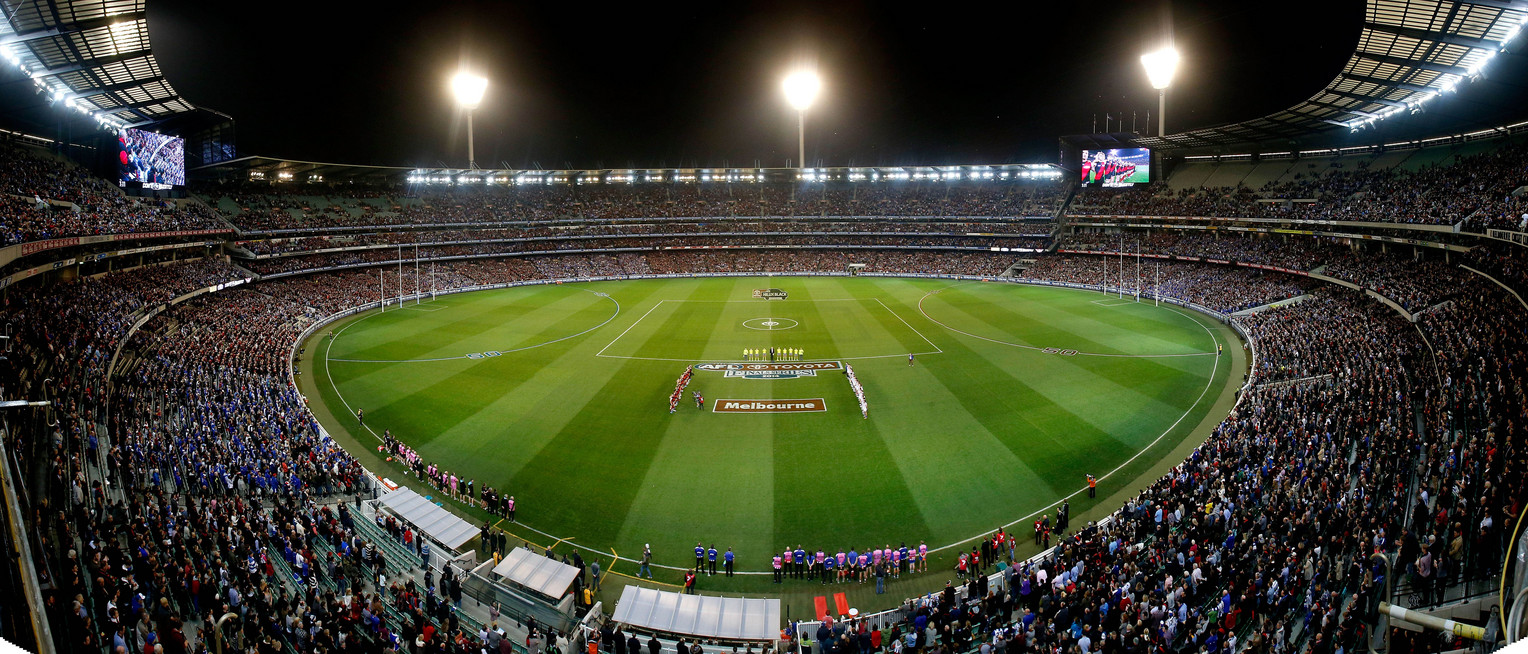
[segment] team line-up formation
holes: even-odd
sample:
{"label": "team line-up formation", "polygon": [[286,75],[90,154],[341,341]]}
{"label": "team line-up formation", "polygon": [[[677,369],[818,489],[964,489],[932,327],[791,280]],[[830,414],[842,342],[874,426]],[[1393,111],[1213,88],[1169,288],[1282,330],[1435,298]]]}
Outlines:
{"label": "team line-up formation", "polygon": [[769,362],[782,361],[800,361],[804,359],[804,350],[800,348],[782,348],[771,347],[767,348],[744,348],[743,353],[743,361],[765,361]]}

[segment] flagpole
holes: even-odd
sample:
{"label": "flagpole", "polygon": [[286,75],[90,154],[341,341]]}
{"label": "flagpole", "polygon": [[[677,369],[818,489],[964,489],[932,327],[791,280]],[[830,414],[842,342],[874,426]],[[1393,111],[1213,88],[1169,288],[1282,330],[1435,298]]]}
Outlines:
{"label": "flagpole", "polygon": [[384,275],[384,269],[379,268],[379,294],[381,311],[385,312],[385,303],[386,299]]}
{"label": "flagpole", "polygon": [[404,295],[404,290],[402,274],[403,274],[401,251],[401,243],[398,246],[397,254],[399,278],[399,306],[402,307]]}
{"label": "flagpole", "polygon": [[414,248],[415,250],[415,257],[416,289],[416,307],[420,302],[420,290],[419,267],[419,256],[418,243],[416,243]]}
{"label": "flagpole", "polygon": [[1155,303],[1154,306],[1160,306],[1160,263],[1159,261],[1155,263],[1154,286],[1154,299]]}

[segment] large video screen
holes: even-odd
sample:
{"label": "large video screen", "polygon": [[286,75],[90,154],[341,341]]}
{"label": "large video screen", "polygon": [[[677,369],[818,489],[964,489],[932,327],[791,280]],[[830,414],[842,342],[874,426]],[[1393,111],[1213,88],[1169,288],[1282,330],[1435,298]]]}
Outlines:
{"label": "large video screen", "polygon": [[1082,150],[1081,163],[1081,182],[1086,185],[1093,185],[1107,187],[1122,187],[1150,182],[1150,150],[1145,148],[1126,148],[1124,149],[1092,150]]}
{"label": "large video screen", "polygon": [[118,136],[120,181],[124,186],[128,183],[141,183],[143,188],[163,190],[185,185],[184,139],[136,129],[122,129]]}

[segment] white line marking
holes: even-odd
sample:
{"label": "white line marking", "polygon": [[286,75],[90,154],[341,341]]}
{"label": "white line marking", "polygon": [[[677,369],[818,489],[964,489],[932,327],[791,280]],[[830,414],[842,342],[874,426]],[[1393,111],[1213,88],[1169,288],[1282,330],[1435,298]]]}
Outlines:
{"label": "white line marking", "polygon": [[606,349],[607,350],[623,337],[633,328],[649,315],[651,312],[668,300],[661,300],[629,326],[614,339],[598,352],[596,353],[596,357],[602,356]]}
{"label": "white line marking", "polygon": [[[325,350],[325,374],[331,389],[346,408],[348,415],[355,416],[355,411],[344,397],[332,378],[331,366],[329,366],[329,353],[332,349],[333,342],[342,334],[351,327],[369,318],[373,315],[381,315],[381,311],[353,321],[329,338]],[[371,427],[360,424],[379,441],[383,440]]]}
{"label": "white line marking", "polygon": [[[610,322],[621,314],[621,304],[611,296],[605,295],[603,297],[616,304],[615,312],[604,321],[599,324],[578,333],[564,336],[554,340],[508,350],[502,350],[498,351],[500,355],[513,353],[538,348],[574,338],[597,330]],[[470,358],[469,355],[420,359],[388,360],[328,358],[326,349],[326,361],[333,362],[358,363],[404,363],[435,362]]]}
{"label": "white line marking", "polygon": [[924,335],[910,324],[898,314],[878,298],[874,298],[876,302],[880,305],[895,317],[932,347],[939,353],[943,352],[938,346],[933,343]]}
{"label": "white line marking", "polygon": [[[946,329],[966,336],[998,344],[1019,348],[1037,351],[1043,351],[1050,348],[1010,342],[978,335],[954,328],[930,316],[923,307],[923,301],[935,293],[931,292],[925,294],[918,302],[919,311],[925,318]],[[1078,351],[1075,356],[1086,356],[1120,358],[1165,358],[1207,356],[1214,356],[1217,352],[1170,353],[1166,354],[1128,354],[1084,352]],[[969,284],[956,284],[946,288],[952,288]],[[1195,320],[1195,324],[1202,324]]]}
{"label": "white line marking", "polygon": [[[1214,381],[1221,357],[1217,356],[1205,387],[1198,398],[1185,412],[1157,437],[1146,446],[1112,470],[1099,477],[1099,481],[1105,480],[1118,472],[1151,449],[1163,438],[1180,424],[1203,400]],[[1086,490],[1086,485],[1044,507],[1004,525],[1002,529],[1006,529],[1027,520],[1080,494]],[[931,553],[959,546],[987,536],[992,532],[988,531],[969,538],[935,548],[930,548]],[[1199,319],[1189,316],[1192,320],[1209,334],[1212,341],[1215,341],[1215,335]]]}
{"label": "white line marking", "polygon": [[[1213,383],[1215,375],[1218,371],[1218,364],[1221,357],[1217,357],[1206,387],[1193,405],[1160,435],[1144,448],[1138,452],[1119,466],[1099,477],[1100,480],[1107,479],[1156,445],[1162,438],[1179,424],[1203,399],[1209,388]],[[1060,504],[1065,501],[1082,493],[1085,488],[1085,486],[1053,503],[1015,520],[1009,523],[1002,528],[1006,529],[1012,526],[1029,519]],[[931,551],[941,551],[968,543],[980,538],[984,538],[988,535],[987,531],[983,533],[960,541],[931,549]],[[559,543],[568,540],[564,538],[559,538],[553,535],[524,523],[515,523],[518,527],[532,531],[545,537],[557,540]],[[329,378],[330,386],[350,413],[354,413],[349,404],[344,399],[338,388],[334,384],[331,375]],[[683,359],[651,359],[639,357],[628,357],[596,354],[605,358],[638,359],[666,361],[692,361]],[[1210,334],[1213,343],[1215,341],[1214,333],[1209,330],[1205,325],[1196,318],[1174,307],[1169,307],[1188,316],[1203,329]],[[568,541],[567,543],[575,548],[603,555],[602,551],[585,545]],[[689,569],[682,566],[677,566],[652,563],[652,567],[663,569],[679,571]],[[884,355],[872,357],[839,357],[839,360],[850,360],[880,358],[885,358],[894,356],[899,357],[904,355],[897,354],[895,355]],[[753,571],[739,570],[734,574],[747,575],[768,575],[773,573],[769,571]],[[616,556],[617,559],[637,564],[637,560],[623,557]],[[955,284],[926,294],[924,298],[940,290],[961,285]],[[381,440],[372,429],[368,426],[365,428],[372,433],[380,441]],[[350,326],[362,320],[358,320],[341,329],[341,333]],[[920,298],[920,313],[922,313],[921,302],[923,301]],[[327,363],[327,349],[326,347],[325,359]],[[328,368],[326,365],[326,376],[328,376]],[[933,354],[931,353],[914,353],[917,354]],[[330,341],[332,347],[333,337]],[[653,309],[649,309],[649,314]],[[660,305],[663,301],[664,300],[660,300]],[[339,333],[334,336],[338,337]],[[923,314],[928,317],[926,313]],[[637,321],[640,322],[641,318]]]}

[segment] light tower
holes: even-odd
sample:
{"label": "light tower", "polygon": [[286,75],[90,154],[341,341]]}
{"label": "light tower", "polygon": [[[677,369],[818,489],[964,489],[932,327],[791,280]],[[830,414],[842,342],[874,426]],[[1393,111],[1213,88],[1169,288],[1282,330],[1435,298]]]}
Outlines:
{"label": "light tower", "polygon": [[792,73],[786,77],[783,83],[783,87],[788,103],[798,111],[798,157],[797,168],[805,168],[804,143],[804,118],[806,110],[811,106],[820,90],[821,84],[820,79],[814,71],[803,70]]}
{"label": "light tower", "polygon": [[1180,59],[1179,54],[1173,46],[1167,46],[1157,51],[1142,55],[1141,61],[1146,70],[1150,82],[1153,88],[1159,90],[1159,113],[1158,118],[1159,136],[1165,136],[1165,91],[1171,83]]}
{"label": "light tower", "polygon": [[466,111],[467,119],[467,139],[469,168],[476,169],[473,135],[472,113],[479,105],[485,93],[488,82],[486,78],[463,71],[456,74],[451,80],[452,90],[458,106]]}

